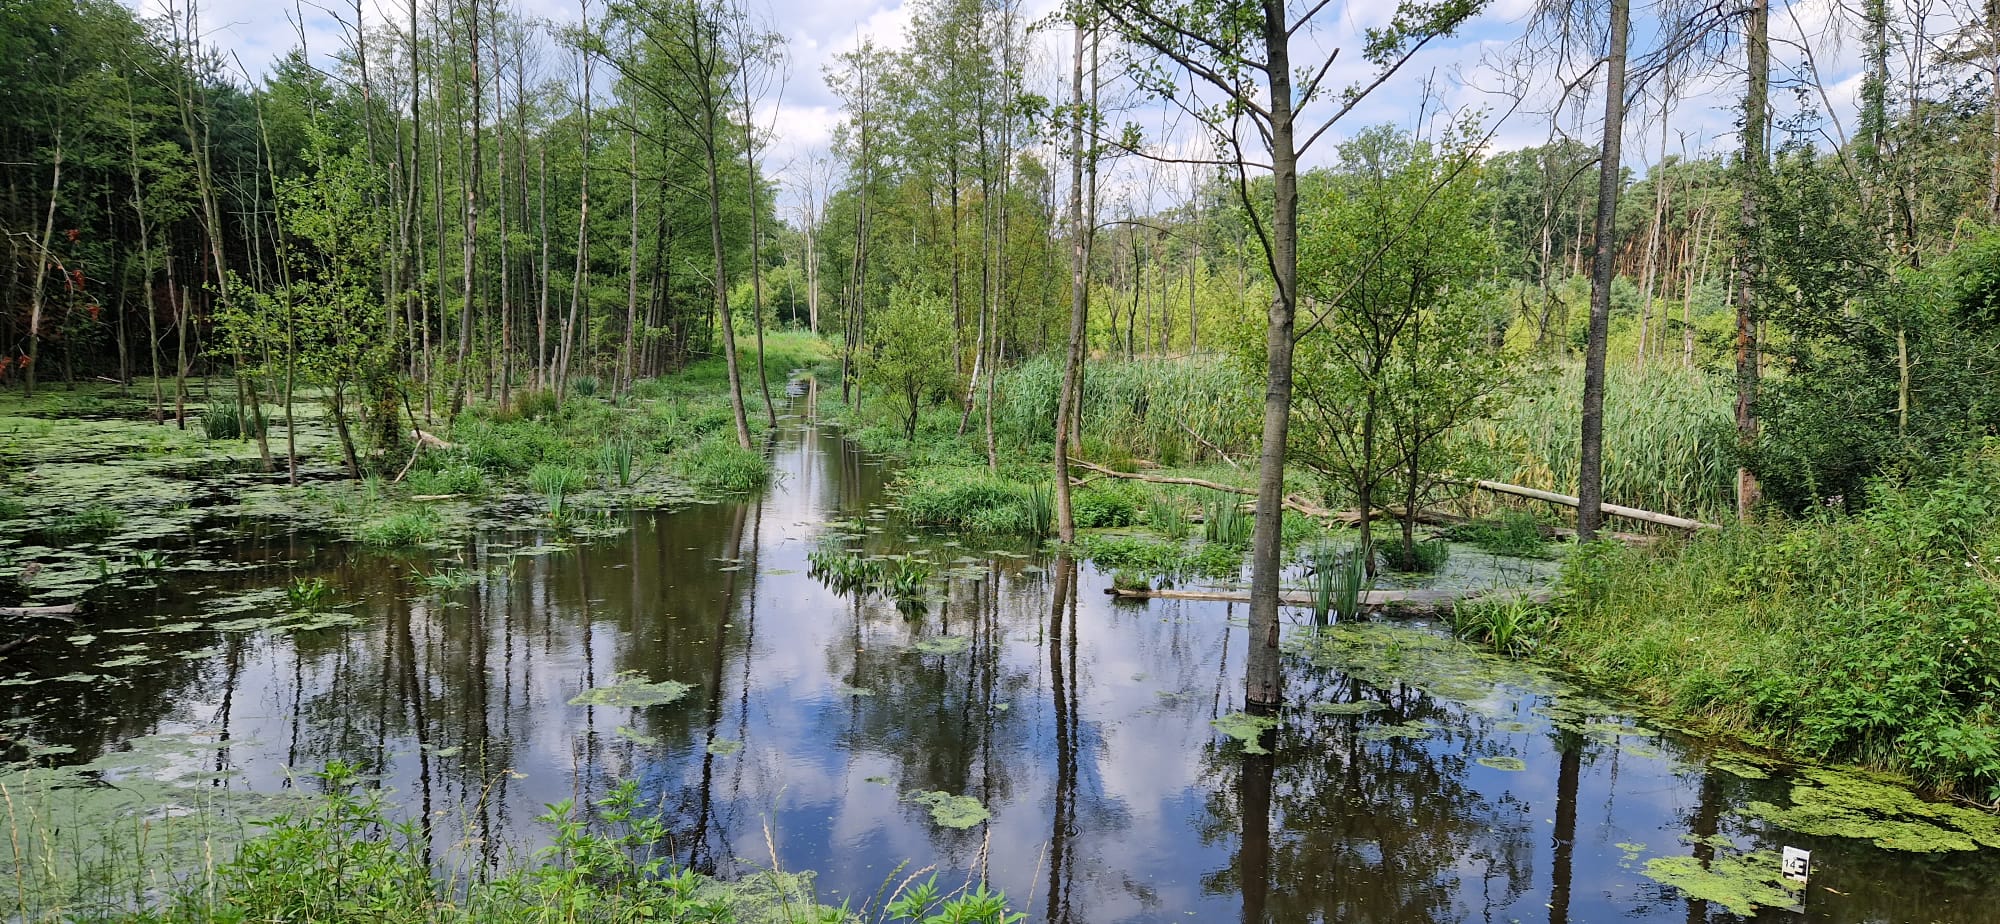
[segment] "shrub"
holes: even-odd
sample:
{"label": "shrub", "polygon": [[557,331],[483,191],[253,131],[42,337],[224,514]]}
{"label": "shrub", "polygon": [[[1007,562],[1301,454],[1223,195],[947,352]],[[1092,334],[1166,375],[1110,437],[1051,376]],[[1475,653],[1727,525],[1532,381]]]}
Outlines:
{"label": "shrub", "polygon": [[710,493],[748,493],[762,488],[770,478],[769,462],[757,451],[740,448],[732,439],[710,438],[684,450],[675,457],[675,470],[682,479],[699,491]]}
{"label": "shrub", "polygon": [[516,392],[513,401],[513,410],[520,418],[531,419],[547,418],[554,415],[561,408],[554,390],[546,388],[531,388]]}
{"label": "shrub", "polygon": [[1075,525],[1081,528],[1102,528],[1130,526],[1137,522],[1143,501],[1138,488],[1125,485],[1090,488],[1072,494],[1072,509]]}

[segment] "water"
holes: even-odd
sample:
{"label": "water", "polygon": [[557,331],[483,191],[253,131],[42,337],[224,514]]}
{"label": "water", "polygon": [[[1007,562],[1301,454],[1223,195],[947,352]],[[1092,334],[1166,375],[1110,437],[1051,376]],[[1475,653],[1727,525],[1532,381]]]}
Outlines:
{"label": "water", "polygon": [[[1242,607],[1227,603],[1111,601],[1108,576],[1005,544],[912,536],[881,508],[884,471],[832,435],[792,418],[772,439],[778,483],[760,499],[631,516],[624,536],[550,552],[556,537],[525,531],[486,531],[453,555],[384,556],[264,523],[184,534],[182,552],[254,568],[163,577],[158,587],[100,595],[81,643],[31,647],[5,664],[18,684],[1,688],[12,728],[82,763],[159,734],[210,741],[199,759],[236,770],[219,785],[267,793],[311,784],[295,775],[343,759],[376,776],[409,815],[426,819],[439,863],[494,862],[540,843],[545,804],[597,795],[627,777],[666,814],[676,860],[728,875],[773,867],[818,870],[821,900],[857,899],[929,866],[947,883],[982,874],[1039,921],[1735,921],[1735,916],[1643,876],[1646,859],[1795,844],[1816,852],[1804,916],[1767,908],[1758,920],[2000,922],[2000,859],[1991,851],[1920,856],[1774,830],[1738,811],[1753,799],[1782,801],[1787,784],[1709,769],[1706,743],[1649,726],[1548,676],[1497,666],[1419,626],[1365,629],[1342,650],[1288,659],[1287,693],[1296,705],[1377,700],[1385,710],[1341,715],[1294,709],[1264,757],[1217,733],[1210,721],[1241,709]],[[932,549],[947,587],[923,615],[833,593],[808,574],[807,552],[842,520],[858,520],[871,550]],[[270,600],[218,617],[216,602],[303,576],[325,576],[356,626],[297,633],[214,631],[213,622],[271,611]],[[693,685],[684,701],[637,710],[570,706],[569,699],[624,673]],[[942,827],[908,793],[969,795],[993,813],[990,822],[961,831]],[[457,563],[477,576],[466,588],[431,592],[412,578]]]}

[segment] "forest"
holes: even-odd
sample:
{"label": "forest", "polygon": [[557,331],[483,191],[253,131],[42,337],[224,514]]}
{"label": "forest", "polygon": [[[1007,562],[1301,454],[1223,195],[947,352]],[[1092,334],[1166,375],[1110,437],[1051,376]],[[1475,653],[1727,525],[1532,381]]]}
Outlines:
{"label": "forest", "polygon": [[[82,651],[114,629],[91,621],[138,601],[224,643],[180,654],[239,679],[246,636],[380,659],[381,742],[416,728],[412,754],[480,754],[450,785],[485,812],[482,783],[513,771],[491,717],[486,615],[495,598],[553,613],[555,592],[512,589],[491,553],[582,586],[588,547],[706,549],[721,605],[657,586],[651,599],[709,615],[715,661],[590,640],[592,591],[579,588],[587,686],[569,705],[658,717],[685,694],[705,700],[699,808],[668,811],[636,754],[668,734],[620,724],[603,779],[548,807],[537,863],[441,875],[437,831],[399,829],[402,763],[336,735],[281,762],[325,794],[201,879],[96,906],[52,863],[12,862],[22,920],[118,919],[452,920],[624,920],[1113,921],[1112,904],[1066,907],[1063,838],[1048,841],[1045,908],[987,871],[830,906],[771,852],[762,885],[709,851],[710,794],[729,660],[741,656],[747,724],[753,648],[730,634],[765,592],[732,576],[803,572],[854,611],[845,700],[860,701],[863,627],[896,624],[913,659],[972,657],[988,715],[1007,713],[1003,619],[1032,618],[1053,701],[1058,833],[1077,775],[1078,586],[1102,587],[1109,607],[1200,608],[1224,627],[1214,715],[1194,727],[1234,802],[1223,827],[1243,842],[1219,891],[1242,895],[1244,920],[1329,920],[1249,898],[1272,875],[1272,775],[1321,750],[1300,724],[1349,722],[1358,742],[1414,748],[1444,719],[1388,701],[1312,702],[1327,670],[1386,691],[1408,669],[1458,699],[1433,666],[1382,666],[1371,614],[1435,622],[1409,650],[1566,678],[1492,681],[1515,696],[1615,697],[1613,719],[1547,719],[1574,839],[1578,780],[1633,714],[1701,743],[1702,761],[1795,782],[1789,807],[1731,795],[1779,831],[1882,851],[2000,851],[2000,261],[2000,5],[1972,0],[1403,0],[1369,3],[1208,0],[903,0],[893,34],[809,35],[745,0],[584,0],[557,13],[509,0],[429,0],[280,10],[294,41],[264,64],[195,0],[9,0],[0,9],[0,230],[0,513],[15,536],[0,549],[0,667],[21,669],[5,747],[24,773],[82,773],[160,728],[198,679],[118,680],[148,704],[88,735],[52,716],[60,685],[118,676]],[[1701,783],[1688,857],[1647,859],[1644,876],[1722,914],[1790,903],[1762,841],[1716,847],[1718,784]],[[994,822],[966,787],[989,753],[912,792],[948,834]],[[759,568],[771,508],[816,525],[792,568]],[[248,572],[235,609],[201,610],[196,573]],[[377,624],[366,601],[413,591],[435,603]],[[301,534],[337,539],[345,565],[298,552]],[[1562,883],[1520,887],[1534,910],[1572,900]],[[787,94],[832,99],[821,136]],[[482,667],[418,675],[461,643]],[[1378,920],[1447,920],[1454,912],[1399,905]],[[432,740],[478,716],[477,748]],[[419,758],[425,811],[440,758]],[[352,706],[331,680],[322,716]],[[367,873],[315,869],[331,853]]]}

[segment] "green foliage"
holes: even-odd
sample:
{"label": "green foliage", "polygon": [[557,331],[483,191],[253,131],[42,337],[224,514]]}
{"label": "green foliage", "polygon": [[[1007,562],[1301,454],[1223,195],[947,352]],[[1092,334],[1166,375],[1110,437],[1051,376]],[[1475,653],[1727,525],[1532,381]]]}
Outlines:
{"label": "green foliage", "polygon": [[1972,452],[1936,481],[1902,488],[1879,482],[1859,515],[1824,511],[1800,523],[1741,526],[1646,550],[1607,546],[1582,549],[1565,564],[1555,620],[1542,628],[1539,641],[1566,663],[1638,690],[1664,704],[1766,735],[1805,755],[1898,767],[1933,785],[1988,797],[2000,796],[2000,720],[1992,705],[2000,688],[2000,571],[2000,445]]}
{"label": "green foliage", "polygon": [[675,455],[674,468],[678,476],[699,491],[724,494],[741,494],[754,492],[764,487],[770,479],[769,462],[760,452],[739,447],[732,438],[717,437],[704,440]]}
{"label": "green foliage", "polygon": [[1443,569],[1450,557],[1450,547],[1446,542],[1437,540],[1418,540],[1405,544],[1399,536],[1392,543],[1384,556],[1391,568],[1398,571],[1417,573],[1434,573]]}
{"label": "green foliage", "polygon": [[1492,515],[1452,528],[1449,533],[1452,538],[1469,543],[1493,554],[1524,558],[1548,558],[1549,554],[1546,540],[1539,522],[1533,514],[1521,510],[1503,509]]}
{"label": "green foliage", "polygon": [[358,531],[363,542],[369,545],[388,548],[411,547],[431,542],[439,536],[443,526],[442,520],[435,511],[427,507],[415,507],[378,516],[363,523]]}
{"label": "green foliage", "polygon": [[[1604,497],[1607,502],[1718,521],[1733,514],[1735,461],[1732,393],[1724,380],[1698,371],[1656,366],[1643,370],[1621,365],[1607,369],[1603,446]],[[1521,389],[1495,417],[1466,428],[1461,434],[1470,464],[1492,480],[1574,495],[1581,438],[1577,414],[1582,392],[1582,366],[1573,363]]]}
{"label": "green foliage", "polygon": [[412,495],[459,495],[476,497],[484,494],[487,489],[485,473],[478,467],[464,461],[433,462],[427,466],[421,463],[410,472],[403,483]]}
{"label": "green foliage", "polygon": [[124,514],[116,508],[102,504],[94,504],[54,520],[46,529],[52,536],[89,535],[99,535],[117,530],[124,521]]}
{"label": "green foliage", "polygon": [[915,440],[919,414],[926,403],[935,403],[949,397],[958,383],[949,338],[940,335],[951,328],[949,307],[940,299],[903,286],[892,290],[889,307],[876,318],[869,331],[869,348],[858,360],[860,376],[864,386],[878,391],[899,410],[906,440]]}
{"label": "green foliage", "polygon": [[1520,596],[1507,596],[1500,599],[1469,601],[1455,606],[1450,617],[1453,629],[1460,637],[1487,644],[1504,653],[1518,655],[1529,653],[1541,637],[1555,628],[1551,612]]}
{"label": "green foliage", "polygon": [[[1214,457],[1215,447],[1240,456],[1256,443],[1260,393],[1239,365],[1215,357],[1199,356],[1187,358],[1087,362],[1084,395],[1080,408],[1082,430],[1087,438],[1104,441],[1120,456],[1145,458],[1168,466]],[[1036,356],[1001,374],[998,387],[1003,397],[996,407],[996,427],[1026,443],[1051,444],[1062,370],[1055,356]]]}
{"label": "green foliage", "polygon": [[1111,528],[1131,526],[1137,522],[1144,499],[1142,492],[1135,486],[1120,483],[1097,486],[1074,492],[1071,499],[1075,524],[1081,528]]}
{"label": "green foliage", "polygon": [[204,434],[211,440],[232,440],[253,439],[265,432],[268,426],[268,418],[261,413],[237,403],[214,402],[207,406],[200,419]]}
{"label": "green foliage", "polygon": [[1053,504],[1048,485],[1025,485],[994,475],[982,467],[962,466],[929,466],[903,470],[891,488],[908,520],[915,526],[954,528],[986,533],[1036,536],[1047,536],[1053,521]]}
{"label": "green foliage", "polygon": [[288,606],[294,613],[313,613],[321,611],[332,595],[332,587],[326,579],[321,577],[303,578],[296,578],[284,588]]}
{"label": "green foliage", "polygon": [[1242,567],[1242,550],[1212,543],[1206,543],[1191,547],[1183,543],[1172,543],[1132,536],[1087,535],[1079,538],[1075,545],[1076,552],[1103,570],[1128,573],[1141,587],[1154,578],[1166,585],[1193,577],[1225,580],[1237,577]]}
{"label": "green foliage", "polygon": [[1204,537],[1208,542],[1236,549],[1248,548],[1254,526],[1254,518],[1243,510],[1242,503],[1237,495],[1216,493],[1206,504],[1204,526]]}
{"label": "green foliage", "polygon": [[1171,492],[1156,492],[1148,498],[1146,508],[1146,522],[1151,529],[1169,539],[1178,540],[1186,539],[1192,533],[1192,524],[1186,507],[1179,495]]}
{"label": "green foliage", "polygon": [[1370,584],[1366,557],[1359,548],[1322,540],[1306,549],[1305,574],[1313,595],[1314,622],[1323,625],[1332,617],[1354,618],[1361,614],[1360,603]]}
{"label": "green foliage", "polygon": [[566,520],[568,512],[567,498],[571,494],[584,488],[587,483],[587,476],[580,470],[571,466],[552,463],[538,463],[529,471],[529,483],[534,491],[545,499],[550,520],[559,524]]}

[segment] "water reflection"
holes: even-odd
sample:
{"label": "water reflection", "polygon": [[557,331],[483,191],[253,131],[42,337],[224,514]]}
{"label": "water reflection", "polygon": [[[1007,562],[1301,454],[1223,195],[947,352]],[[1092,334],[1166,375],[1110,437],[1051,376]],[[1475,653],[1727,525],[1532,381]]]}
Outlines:
{"label": "water reflection", "polygon": [[[98,602],[90,643],[36,651],[15,662],[18,683],[0,689],[17,731],[72,748],[79,762],[149,732],[211,733],[224,745],[210,760],[240,770],[217,785],[279,790],[334,759],[355,763],[422,822],[436,860],[497,862],[546,836],[533,820],[556,800],[598,798],[618,779],[635,779],[667,818],[673,857],[705,870],[819,869],[822,898],[866,900],[885,881],[934,864],[942,882],[984,875],[1044,921],[1719,921],[1730,915],[1643,878],[1637,854],[1713,857],[1713,836],[1768,846],[1775,838],[1731,810],[1782,785],[1700,772],[1701,749],[1672,736],[1583,734],[1547,720],[1548,693],[1504,683],[1454,695],[1304,657],[1291,660],[1285,684],[1300,704],[1379,703],[1378,712],[1292,710],[1258,756],[1215,734],[1209,722],[1241,708],[1241,613],[1227,604],[1110,601],[1105,576],[1068,559],[971,539],[912,537],[881,508],[882,470],[828,431],[793,420],[772,438],[778,485],[758,500],[631,515],[623,537],[556,551],[560,537],[527,531],[488,531],[449,555],[381,556],[258,524],[221,524],[179,538],[182,550],[247,569],[173,576],[155,588]],[[2000,867],[1988,856],[1909,858],[1846,842],[1811,842],[1825,888],[1809,897],[1807,920],[1998,920]],[[808,574],[807,554],[836,521],[861,524],[860,547],[881,554],[925,547],[942,567],[939,593],[922,609],[830,590]],[[326,576],[359,622],[343,631],[225,633],[210,628],[217,603],[306,574]],[[641,709],[569,706],[576,694],[627,674],[693,686],[684,701]],[[970,795],[993,815],[967,831],[938,826],[909,793]],[[411,576],[458,567],[473,577],[459,589],[429,590]]]}

